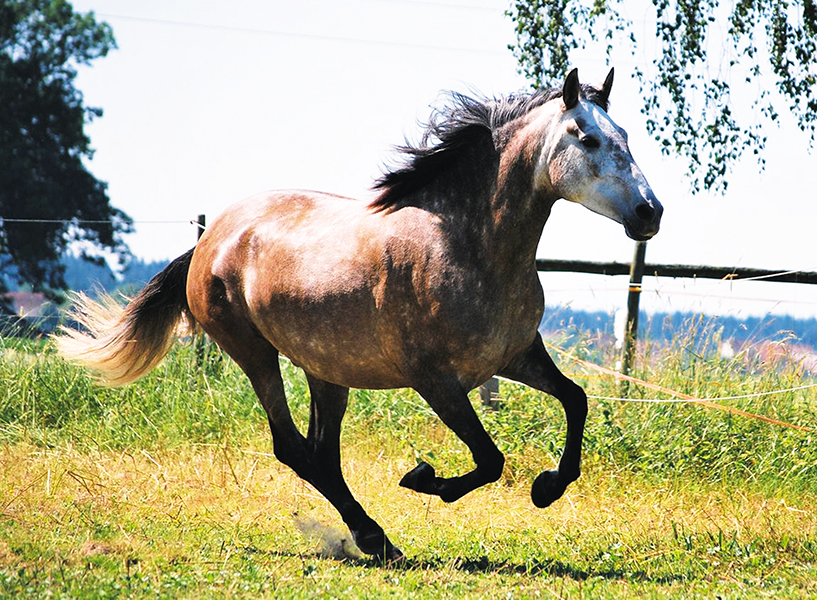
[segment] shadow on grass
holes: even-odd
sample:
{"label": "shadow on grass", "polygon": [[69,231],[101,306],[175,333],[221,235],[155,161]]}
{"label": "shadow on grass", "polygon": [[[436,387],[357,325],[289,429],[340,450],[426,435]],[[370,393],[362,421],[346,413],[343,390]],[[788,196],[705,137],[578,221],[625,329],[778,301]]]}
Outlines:
{"label": "shadow on grass", "polygon": [[688,577],[682,574],[672,575],[651,575],[645,571],[614,568],[585,569],[557,559],[535,560],[522,563],[510,560],[497,560],[485,556],[474,558],[405,558],[401,561],[389,563],[373,557],[348,557],[342,558],[329,556],[321,552],[302,553],[259,549],[255,547],[236,548],[236,550],[249,554],[264,555],[271,558],[281,558],[317,561],[339,562],[351,566],[369,569],[381,569],[403,571],[430,571],[444,569],[454,569],[464,573],[491,575],[522,575],[532,577],[545,575],[557,578],[569,578],[578,582],[593,578],[664,584],[686,581]]}
{"label": "shadow on grass", "polygon": [[[680,580],[682,577],[651,577],[644,571],[629,572],[623,569],[605,568],[588,570],[556,559],[527,561],[523,563],[509,560],[498,560],[484,556],[476,558],[460,558],[451,560],[439,559],[407,559],[402,563],[390,567],[405,570],[456,569],[462,572],[499,575],[503,574],[533,576],[547,575],[560,578],[569,578],[579,582],[592,578],[599,578],[611,580],[647,581],[657,583],[667,583]],[[382,562],[370,561],[371,566],[382,566]],[[370,560],[365,558],[362,562]]]}

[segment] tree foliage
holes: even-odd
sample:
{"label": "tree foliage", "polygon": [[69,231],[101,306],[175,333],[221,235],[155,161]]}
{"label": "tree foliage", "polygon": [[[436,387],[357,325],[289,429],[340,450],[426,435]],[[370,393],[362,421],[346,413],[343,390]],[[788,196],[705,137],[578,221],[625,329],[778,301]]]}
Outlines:
{"label": "tree foliage", "polygon": [[[817,134],[817,11],[814,0],[737,0],[728,3],[717,0],[656,0],[636,4],[619,0],[515,0],[508,14],[516,25],[517,43],[511,46],[520,64],[520,71],[537,86],[562,78],[568,70],[572,53],[592,45],[603,45],[609,60],[615,48],[627,46],[637,65],[633,76],[638,80],[648,132],[660,143],[664,154],[677,153],[687,158],[693,191],[708,189],[725,191],[730,167],[746,152],[755,154],[760,165],[764,166],[765,127],[779,118],[781,104],[792,113],[800,129],[808,135],[812,148]],[[646,16],[647,27],[638,26],[624,15],[635,13]],[[655,43],[655,56],[645,65],[640,58]],[[773,82],[775,90],[764,86],[763,81]],[[654,22],[654,40],[649,29]]]}
{"label": "tree foliage", "polygon": [[93,152],[84,130],[85,122],[102,115],[101,109],[84,107],[82,94],[74,87],[77,68],[107,54],[116,44],[108,24],[96,22],[93,14],[77,14],[66,0],[0,0],[0,218],[0,272],[29,285],[36,291],[62,289],[65,284],[59,258],[73,242],[83,242],[85,257],[99,261],[103,251],[128,254],[122,235],[132,230],[132,222],[126,214],[110,205],[105,183],[98,181],[87,169],[83,161],[91,158]]}

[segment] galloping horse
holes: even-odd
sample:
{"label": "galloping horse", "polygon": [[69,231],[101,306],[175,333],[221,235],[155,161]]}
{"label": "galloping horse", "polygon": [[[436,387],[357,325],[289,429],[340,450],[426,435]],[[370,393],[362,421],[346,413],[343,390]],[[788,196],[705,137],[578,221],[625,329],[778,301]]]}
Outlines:
{"label": "galloping horse", "polygon": [[[404,148],[406,165],[384,175],[374,186],[380,193],[371,204],[313,191],[281,191],[259,194],[233,205],[206,230],[196,247],[168,264],[126,307],[79,298],[74,311],[88,333],[65,329],[56,341],[61,354],[90,368],[111,385],[125,384],[145,374],[167,353],[182,319],[198,323],[245,372],[267,414],[276,457],[317,489],[337,509],[363,552],[392,561],[403,556],[348,490],[341,471],[339,439],[349,388],[414,388],[470,449],[476,468],[460,477],[441,478],[424,462],[402,478],[400,485],[450,502],[500,477],[505,459],[483,427],[466,394],[495,374],[556,396],[566,410],[567,438],[557,470],[543,471],[532,484],[533,504],[543,508],[562,496],[568,484],[578,478],[587,403],[584,391],[561,373],[546,352],[537,330],[544,310],[544,299],[535,265],[536,248],[554,201],[565,198],[621,223],[630,238],[646,241],[658,231],[662,208],[628,150],[626,133],[607,116],[613,70],[600,88],[580,84],[574,69],[560,88],[483,101],[453,94],[449,107],[436,110],[420,145]],[[312,398],[307,436],[293,424],[279,367],[279,353],[304,370]]]}

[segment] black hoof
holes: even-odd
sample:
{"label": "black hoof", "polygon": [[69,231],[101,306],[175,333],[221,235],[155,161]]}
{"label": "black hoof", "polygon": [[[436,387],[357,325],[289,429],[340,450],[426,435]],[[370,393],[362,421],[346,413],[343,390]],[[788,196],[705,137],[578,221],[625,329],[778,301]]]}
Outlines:
{"label": "black hoof", "polygon": [[374,531],[368,534],[359,536],[353,534],[355,543],[362,553],[371,555],[388,563],[392,563],[403,560],[404,556],[400,549],[393,545],[381,530],[379,531]]}
{"label": "black hoof", "polygon": [[406,560],[404,555],[400,549],[388,542],[387,540],[388,547],[381,557],[387,565],[393,565],[402,563]]}
{"label": "black hoof", "polygon": [[408,473],[400,480],[399,485],[417,492],[429,494],[435,494],[435,469],[425,462],[421,462],[418,466]]}
{"label": "black hoof", "polygon": [[542,472],[533,483],[531,491],[531,497],[535,506],[539,508],[545,508],[561,497],[564,493],[568,484],[565,480],[561,478],[558,471],[552,470]]}

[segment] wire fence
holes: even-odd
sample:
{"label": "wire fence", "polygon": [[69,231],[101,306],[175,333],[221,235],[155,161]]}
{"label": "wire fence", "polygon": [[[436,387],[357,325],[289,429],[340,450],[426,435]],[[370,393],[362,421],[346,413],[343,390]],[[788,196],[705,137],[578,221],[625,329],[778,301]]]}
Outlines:
{"label": "wire fence", "polygon": [[[787,270],[753,273],[748,269],[743,277],[735,269],[729,276],[703,281],[696,279],[693,285],[678,282],[678,278],[651,276],[649,266],[645,271],[645,279],[634,285],[631,281],[615,281],[615,275],[622,275],[630,266],[598,263],[585,263],[587,270],[578,272],[598,278],[600,269],[606,269],[604,283],[576,285],[546,290],[549,298],[566,296],[574,300],[584,294],[588,294],[597,300],[602,293],[609,295],[605,309],[609,314],[623,309],[625,292],[664,298],[681,296],[719,302],[733,306],[737,304],[763,302],[777,306],[815,308],[812,314],[817,313],[817,299],[791,299],[768,294],[764,297],[746,295],[735,290],[745,290],[746,285],[759,285],[768,287],[769,282],[798,275],[799,271]],[[623,402],[694,403],[703,407],[729,412],[746,418],[757,419],[775,425],[799,430],[814,435],[815,430],[731,407],[722,403],[734,400],[774,395],[817,388],[817,382],[782,389],[737,396],[697,398],[638,379],[629,375],[574,356],[571,352],[548,342],[549,348],[569,361],[617,380],[657,390],[664,396],[656,399],[631,398],[626,392],[619,396],[588,396],[599,400]],[[0,336],[16,329],[24,334],[26,330],[51,331],[65,318],[61,311],[52,305],[48,311],[42,312],[43,305],[18,306],[19,311],[16,316],[7,318],[5,324],[0,323]],[[133,221],[140,225],[193,225],[196,241],[205,228],[204,214],[194,219],[182,219]],[[83,220],[13,219],[0,217],[0,229],[6,224],[47,223],[66,225],[98,224],[111,221]],[[571,260],[571,269],[565,268],[565,261],[547,261],[539,259],[540,274],[551,273],[557,270],[570,273],[577,264],[580,270],[583,264]],[[484,402],[489,405],[498,398],[498,384],[495,380],[483,386],[480,391]],[[546,268],[546,262],[558,263],[558,269]],[[651,265],[653,273],[660,270]]]}
{"label": "wire fence", "polygon": [[[689,279],[688,274],[696,269],[717,269],[712,267],[692,267],[657,265],[647,264],[644,279],[637,285],[637,291],[645,298],[648,312],[691,312],[716,313],[718,308],[745,314],[741,307],[762,305],[759,312],[797,313],[799,318],[809,319],[817,316],[817,296],[809,292],[778,294],[767,283],[817,274],[785,269],[757,273],[757,269],[719,269],[726,274],[717,279]],[[623,263],[595,263],[576,261],[562,261],[539,258],[536,263],[543,278],[549,313],[559,306],[587,312],[602,311],[612,315],[622,309],[625,303],[624,294],[633,291],[633,285],[616,276],[627,273],[630,265]],[[192,219],[162,219],[133,221],[134,225],[161,225],[194,226],[188,239],[191,245],[196,241],[205,227],[204,214]],[[50,314],[41,296],[39,305],[36,298],[25,304],[18,303],[14,310],[18,317],[57,322],[60,314]],[[12,218],[0,217],[0,228],[7,224],[21,224],[46,223],[77,226],[113,222],[108,220],[70,219]],[[583,280],[568,285],[554,276],[556,272],[580,274]],[[687,277],[656,275],[671,269],[687,269]],[[748,284],[759,283],[755,288],[764,291],[755,295],[747,293]]]}

